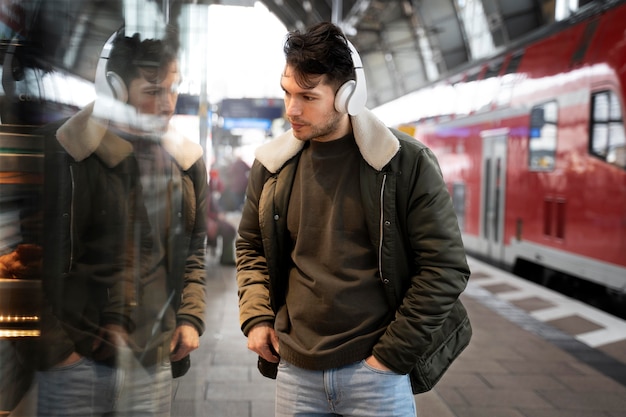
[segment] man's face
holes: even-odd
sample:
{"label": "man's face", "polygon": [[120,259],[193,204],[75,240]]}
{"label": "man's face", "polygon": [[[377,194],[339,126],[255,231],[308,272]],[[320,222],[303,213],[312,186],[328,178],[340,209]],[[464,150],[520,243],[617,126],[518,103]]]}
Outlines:
{"label": "man's face", "polygon": [[321,82],[311,89],[306,89],[299,86],[294,78],[292,68],[287,64],[281,78],[281,86],[284,91],[284,98],[286,115],[293,129],[293,134],[297,139],[305,141],[309,140],[324,141],[333,140],[343,136],[341,123],[347,116],[336,111],[334,106],[335,92],[331,86]]}
{"label": "man's face", "polygon": [[165,117],[168,121],[174,113],[178,96],[178,88],[180,81],[180,75],[178,69],[178,63],[173,60],[159,75],[158,79],[151,81],[142,76],[131,81],[128,91],[128,103],[137,109],[138,113]]}

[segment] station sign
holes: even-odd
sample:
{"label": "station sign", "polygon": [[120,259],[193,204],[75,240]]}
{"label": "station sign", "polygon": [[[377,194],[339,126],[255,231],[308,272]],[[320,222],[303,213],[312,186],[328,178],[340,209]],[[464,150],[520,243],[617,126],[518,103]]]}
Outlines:
{"label": "station sign", "polygon": [[283,100],[278,98],[242,98],[240,99],[223,99],[219,109],[219,115],[225,119],[257,119],[274,120],[282,117],[284,112]]}
{"label": "station sign", "polygon": [[272,120],[267,119],[251,118],[223,118],[223,128],[227,130],[242,129],[253,129],[268,130],[271,128]]}

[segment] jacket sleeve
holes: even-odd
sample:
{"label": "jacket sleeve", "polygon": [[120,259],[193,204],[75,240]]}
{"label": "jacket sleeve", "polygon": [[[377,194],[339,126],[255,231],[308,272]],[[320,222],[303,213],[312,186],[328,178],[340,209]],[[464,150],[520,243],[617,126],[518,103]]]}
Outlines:
{"label": "jacket sleeve", "polygon": [[[415,144],[405,144],[409,147],[418,146],[417,151],[404,156],[400,178],[396,182],[395,199],[397,219],[394,223],[398,230],[384,230],[382,234],[400,236],[395,245],[383,246],[382,258],[391,259],[391,263],[406,265],[393,270],[398,274],[385,277],[391,280],[402,280],[401,290],[396,294],[396,316],[372,351],[375,357],[398,373],[408,373],[439,336],[437,335],[465,287],[470,274],[455,212],[436,159],[429,149]],[[382,213],[388,219],[392,214]]]}
{"label": "jacket sleeve", "polygon": [[262,191],[269,175],[259,162],[255,161],[251,169],[246,194],[246,198],[239,227],[239,235],[236,241],[238,294],[239,298],[240,324],[243,332],[246,336],[251,327],[262,321],[273,321],[275,316],[271,303],[269,269],[261,230],[263,219],[269,215],[271,223],[273,216],[264,205],[264,196],[268,195]]}
{"label": "jacket sleeve", "polygon": [[[74,343],[63,327],[60,320],[62,301],[62,292],[65,282],[68,259],[70,259],[69,248],[70,237],[68,224],[64,224],[58,220],[63,219],[64,211],[62,205],[70,197],[69,187],[60,186],[70,182],[67,156],[58,144],[54,135],[62,121],[55,125],[46,126],[38,132],[43,140],[45,153],[44,164],[44,193],[46,197],[42,203],[43,229],[42,245],[44,250],[43,255],[42,281],[41,330],[41,337],[37,339],[36,348],[36,354],[32,356],[32,361],[36,361],[36,367],[40,369],[47,369],[69,356],[75,349]],[[50,181],[53,173],[57,173],[54,177],[55,181]]]}
{"label": "jacket sleeve", "polygon": [[193,324],[201,336],[205,328],[204,317],[206,306],[206,267],[205,262],[206,246],[206,216],[208,192],[207,171],[204,163],[201,158],[191,168],[189,177],[190,181],[184,181],[182,186],[190,189],[182,191],[185,196],[195,196],[195,204],[185,204],[186,212],[183,217],[191,219],[185,227],[190,228],[185,233],[190,236],[189,243],[183,256],[185,260],[180,306],[177,311],[177,322],[187,322]]}

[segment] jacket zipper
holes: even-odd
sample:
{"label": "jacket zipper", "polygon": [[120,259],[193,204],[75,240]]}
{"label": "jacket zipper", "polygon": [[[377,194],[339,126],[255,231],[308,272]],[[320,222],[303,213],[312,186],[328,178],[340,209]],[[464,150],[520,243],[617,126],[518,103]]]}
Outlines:
{"label": "jacket zipper", "polygon": [[70,273],[73,267],[74,245],[74,216],[75,194],[75,179],[74,174],[73,165],[70,165],[71,190],[71,194],[70,211],[69,215],[70,217],[69,221],[70,233],[70,255],[68,269]]}
{"label": "jacket zipper", "polygon": [[378,260],[378,265],[380,278],[383,283],[387,282],[386,281],[383,276],[382,259],[383,236],[384,224],[384,193],[387,175],[383,173],[383,178],[380,193],[380,212],[379,235]]}

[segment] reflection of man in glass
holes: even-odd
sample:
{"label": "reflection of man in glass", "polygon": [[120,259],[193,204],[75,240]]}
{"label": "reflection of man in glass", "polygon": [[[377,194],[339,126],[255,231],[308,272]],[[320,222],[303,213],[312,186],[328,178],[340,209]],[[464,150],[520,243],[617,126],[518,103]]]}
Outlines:
{"label": "reflection of man in glass", "polygon": [[49,311],[43,317],[41,366],[38,405],[40,415],[50,416],[133,415],[166,416],[170,413],[172,376],[186,372],[190,352],[198,347],[205,307],[206,171],[200,146],[182,137],[167,126],[176,104],[180,79],[175,44],[167,40],[143,40],[136,34],[132,37],[119,36],[106,47],[96,78],[98,100],[68,120],[46,128],[46,187],[44,262],[44,291]]}

